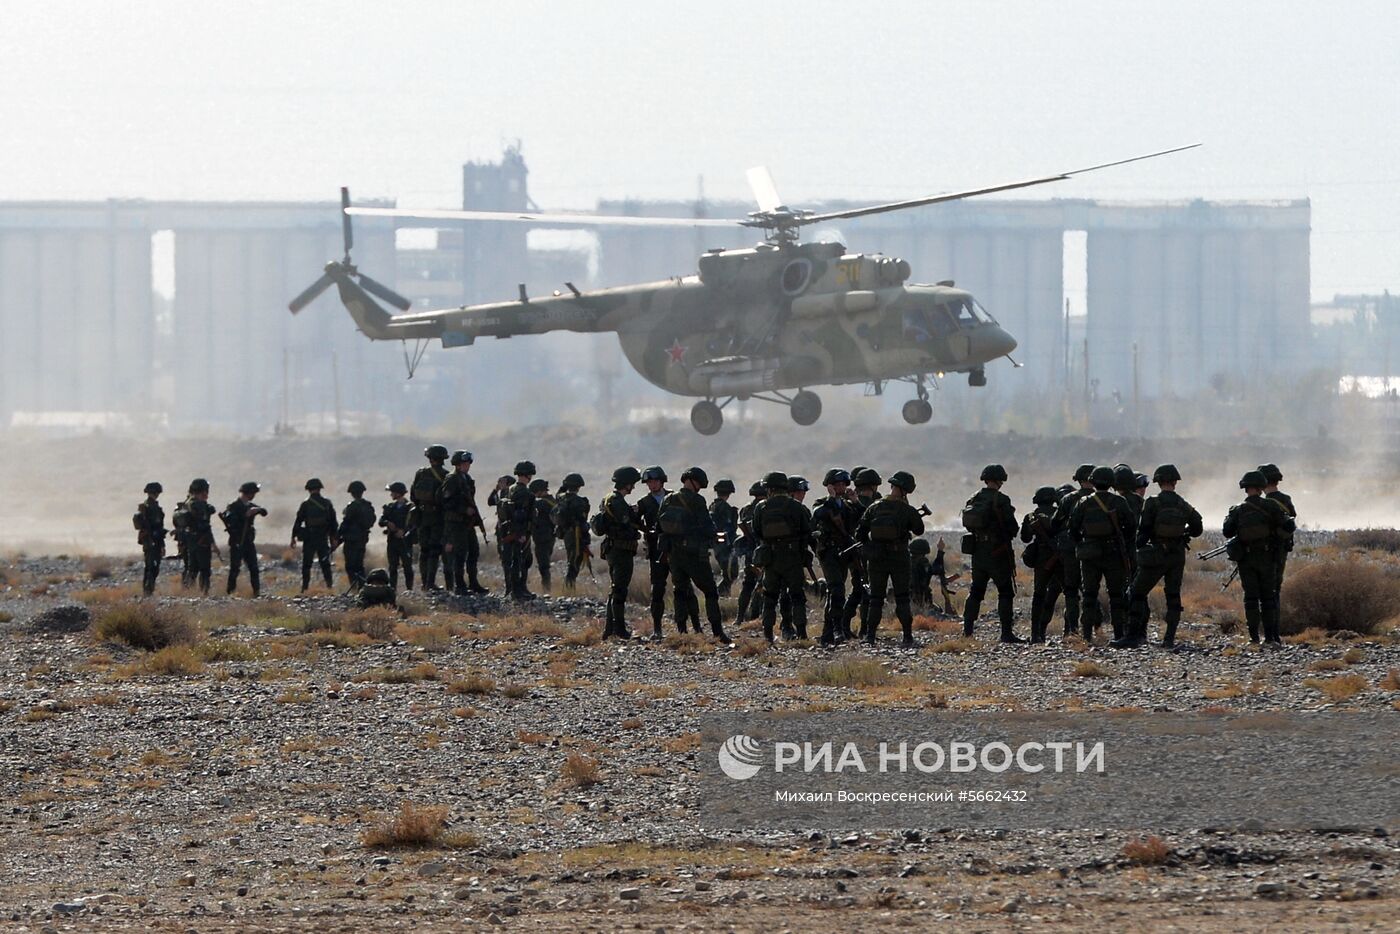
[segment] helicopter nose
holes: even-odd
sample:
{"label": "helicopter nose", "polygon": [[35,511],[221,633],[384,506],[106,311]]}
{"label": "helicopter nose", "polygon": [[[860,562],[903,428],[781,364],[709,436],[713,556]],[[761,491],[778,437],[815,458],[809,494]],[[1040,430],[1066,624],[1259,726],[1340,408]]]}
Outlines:
{"label": "helicopter nose", "polygon": [[972,355],[980,360],[989,361],[1010,354],[1017,346],[1017,341],[1009,334],[1000,327],[993,325],[978,329],[972,336]]}

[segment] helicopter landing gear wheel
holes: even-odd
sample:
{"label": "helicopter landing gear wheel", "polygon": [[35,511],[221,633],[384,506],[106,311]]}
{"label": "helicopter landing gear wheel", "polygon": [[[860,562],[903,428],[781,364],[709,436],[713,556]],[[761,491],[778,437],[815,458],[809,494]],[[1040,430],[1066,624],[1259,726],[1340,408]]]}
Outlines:
{"label": "helicopter landing gear wheel", "polygon": [[822,410],[822,404],[820,398],[815,393],[805,390],[796,394],[790,402],[790,415],[796,423],[803,426],[813,425],[820,417]]}
{"label": "helicopter landing gear wheel", "polygon": [[713,435],[719,432],[723,423],[723,417],[720,407],[711,400],[702,400],[694,404],[690,417],[692,425],[696,431],[704,435]]}
{"label": "helicopter landing gear wheel", "polygon": [[902,408],[902,416],[907,423],[912,425],[928,423],[932,416],[932,405],[925,399],[914,399],[906,402]]}

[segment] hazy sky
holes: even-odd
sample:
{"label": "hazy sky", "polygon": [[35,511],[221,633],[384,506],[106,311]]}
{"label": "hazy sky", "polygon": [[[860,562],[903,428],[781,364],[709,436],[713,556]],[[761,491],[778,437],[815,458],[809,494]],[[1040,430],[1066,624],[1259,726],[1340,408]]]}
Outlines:
{"label": "hazy sky", "polygon": [[1378,2],[890,2],[451,2],[144,2],[137,3],[7,2],[0,11],[0,199],[139,197],[304,199],[334,197],[337,185],[419,206],[451,206],[459,200],[461,161],[498,156],[504,141],[522,139],[535,199],[542,207],[590,207],[601,197],[693,197],[699,175],[713,197],[747,197],[744,168],[769,164],[786,199],[901,197],[1061,170],[1187,142],[1205,142],[1203,150],[1043,188],[1037,197],[1313,199],[1313,295],[1400,288],[1400,32],[1394,5]]}

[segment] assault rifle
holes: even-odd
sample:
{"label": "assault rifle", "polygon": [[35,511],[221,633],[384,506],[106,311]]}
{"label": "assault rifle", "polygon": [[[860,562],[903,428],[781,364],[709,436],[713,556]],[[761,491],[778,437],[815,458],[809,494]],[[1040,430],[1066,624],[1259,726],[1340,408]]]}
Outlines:
{"label": "assault rifle", "polygon": [[[1211,550],[1197,553],[1197,559],[1204,561],[1209,560],[1226,553],[1232,541],[1227,542]],[[1220,588],[1222,592],[1227,591],[1240,572],[1239,564],[1235,563],[1230,573],[1224,580]]]}

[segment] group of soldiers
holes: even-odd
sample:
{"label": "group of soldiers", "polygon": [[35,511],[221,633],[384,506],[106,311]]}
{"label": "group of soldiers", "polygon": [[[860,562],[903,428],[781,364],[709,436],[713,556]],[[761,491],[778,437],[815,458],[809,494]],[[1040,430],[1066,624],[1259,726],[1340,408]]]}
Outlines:
{"label": "group of soldiers", "polygon": [[[567,474],[553,495],[529,460],[498,480],[487,498],[507,596],[532,600],[527,573],[535,564],[547,593],[556,541],[565,543],[565,589],[573,590],[582,567],[591,571],[595,535],[611,576],[603,638],[631,638],[625,611],[638,554],[646,560],[652,638],[661,638],[669,588],[677,631],[701,633],[701,598],[710,635],[729,644],[718,600],[740,581],[737,621],[760,617],[765,638],[807,639],[808,583],[822,601],[821,645],[857,640],[874,645],[887,596],[892,596],[905,647],[913,646],[913,603],[933,604],[932,580],[939,580],[945,613],[955,614],[941,538],[936,552],[924,533],[928,508],[911,504],[916,478],[901,469],[884,481],[873,467],[830,468],[821,481],[827,495],[805,504],[811,485],[804,477],[773,471],[749,488],[750,503],[733,506],[734,482],[720,478],[708,503],[709,475],[697,465],[684,470],[674,491],[663,467],[620,467],[611,474],[612,490],[592,513],[580,474]],[[1091,638],[1103,619],[1099,590],[1106,590],[1115,649],[1146,645],[1150,593],[1161,583],[1167,601],[1161,645],[1172,647],[1182,611],[1180,591],[1189,543],[1202,534],[1202,517],[1176,490],[1181,474],[1171,463],[1158,467],[1151,479],[1160,492],[1148,496],[1149,478],[1127,466],[1080,465],[1069,485],[1036,489],[1032,511],[1018,523],[1013,502],[1001,491],[1009,475],[995,463],[981,471],[982,486],[961,509],[962,552],[971,565],[971,584],[961,613],[965,634],[972,634],[989,586],[995,586],[1002,643],[1044,642],[1059,599],[1064,596],[1064,632]],[[331,554],[343,545],[350,588],[375,602],[391,602],[400,580],[412,590],[416,566],[420,588],[436,590],[439,569],[445,587],[459,594],[487,593],[477,575],[481,544],[490,537],[477,503],[472,452],[431,445],[411,484],[387,484],[390,498],[377,517],[361,480],[347,486],[351,501],[339,514],[313,477],[292,528],[292,543],[302,546],[302,590],[309,588],[314,564],[333,587]],[[1239,484],[1248,497],[1225,516],[1224,530],[1243,588],[1250,640],[1279,643],[1279,592],[1297,518],[1291,499],[1278,489],[1283,474],[1272,463],[1246,473]],[[145,555],[144,591],[153,592],[169,534],[178,540],[184,584],[208,593],[215,543],[208,481],[195,479],[166,532],[158,482],[150,484],[133,520]],[[234,593],[241,568],[246,568],[255,597],[260,589],[254,525],[267,511],[253,502],[260,485],[249,481],[219,515],[228,535],[228,593]],[[1034,572],[1029,640],[1014,633],[1017,536],[1026,544],[1020,560]],[[376,523],[387,538],[388,567],[365,573],[365,548]]]}

